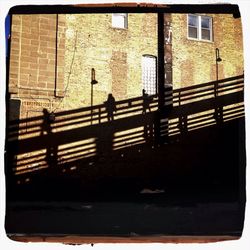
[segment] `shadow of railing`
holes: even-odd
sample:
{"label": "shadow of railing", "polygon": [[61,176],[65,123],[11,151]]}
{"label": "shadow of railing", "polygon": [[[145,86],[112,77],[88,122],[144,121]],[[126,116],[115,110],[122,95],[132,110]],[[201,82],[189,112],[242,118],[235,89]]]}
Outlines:
{"label": "shadow of railing", "polygon": [[244,85],[243,75],[174,90],[170,86],[164,88],[164,105],[159,108],[159,95],[151,96],[145,110],[145,97],[139,97],[115,102],[115,108],[112,121],[109,121],[106,104],[55,113],[55,121],[49,123],[44,115],[30,118],[11,121],[7,123],[6,160],[6,171],[8,178],[17,180],[21,176],[29,177],[34,173],[45,171],[65,173],[69,170],[73,170],[79,167],[91,167],[97,162],[111,162],[119,159],[132,150],[139,152],[145,148],[150,149],[163,146],[182,138],[192,131],[212,126],[219,127],[226,122],[244,117],[243,91]]}
{"label": "shadow of railing", "polygon": [[[217,124],[218,125],[224,122],[244,116],[244,106],[243,102],[244,96],[243,92],[244,84],[243,75],[220,80],[179,89],[173,91],[173,109],[169,116],[170,122],[169,135],[185,132]],[[176,122],[176,118],[178,118],[178,122]],[[175,120],[172,124],[171,120]]]}

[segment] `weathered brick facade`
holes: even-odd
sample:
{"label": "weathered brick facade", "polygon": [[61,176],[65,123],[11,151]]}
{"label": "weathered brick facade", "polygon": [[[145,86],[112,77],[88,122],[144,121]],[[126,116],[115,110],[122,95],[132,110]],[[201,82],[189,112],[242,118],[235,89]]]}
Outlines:
{"label": "weathered brick facade", "polygon": [[172,62],[173,84],[174,88],[178,88],[216,80],[216,59],[215,50],[217,47],[220,51],[220,56],[222,60],[218,65],[218,78],[221,79],[237,75],[243,74],[243,46],[242,37],[241,18],[234,19],[233,15],[219,14],[209,14],[208,16],[212,17],[213,38],[211,42],[201,41],[188,39],[187,34],[187,15],[183,14],[172,14],[172,55],[173,59]]}
{"label": "weathered brick facade", "polygon": [[[91,69],[95,69],[95,76],[98,83],[93,88],[93,105],[100,104],[107,100],[108,93],[112,93],[116,101],[142,95],[142,75],[141,68],[142,56],[146,54],[157,56],[158,41],[157,36],[157,14],[128,14],[128,29],[112,28],[112,14],[80,14],[54,15],[13,15],[12,22],[9,86],[10,99],[21,99],[21,117],[27,117],[37,115],[46,106],[50,111],[57,110],[67,110],[80,107],[91,106]],[[195,41],[187,38],[187,14],[165,14],[165,78],[167,83],[177,88],[216,80],[215,49],[219,47],[222,60],[219,64],[218,73],[219,79],[232,76],[243,74],[243,51],[241,22],[240,18],[236,19],[231,15],[217,14],[208,15],[213,18],[213,38],[211,42]]]}
{"label": "weathered brick facade", "polygon": [[121,100],[142,95],[141,61],[144,54],[149,54],[157,56],[157,14],[128,14],[128,29],[112,28],[112,14],[101,14],[89,15],[83,14],[81,15],[66,15],[67,22],[66,39],[65,70],[65,83],[68,87],[64,102],[66,107],[76,108],[90,105],[91,93],[91,69],[95,68],[95,75],[98,82],[93,88],[93,104],[101,104],[106,101],[109,93],[113,94],[115,100]]}
{"label": "weathered brick facade", "polygon": [[51,111],[90,106],[91,92],[91,69],[94,68],[98,84],[93,87],[93,104],[100,104],[107,100],[108,93],[113,93],[116,100],[124,99],[141,95],[142,91],[141,66],[142,55],[147,54],[157,56],[157,14],[129,14],[128,19],[129,29],[121,29],[113,28],[111,20],[113,14],[77,15],[63,15],[13,15],[12,24],[11,51],[9,91],[13,99],[21,99],[21,117],[33,116],[45,106]]}
{"label": "weathered brick facade", "polygon": [[57,98],[63,97],[64,93],[64,68],[65,46],[65,15],[13,15],[12,19],[11,36],[10,66],[9,85],[9,91],[11,99],[17,99],[21,100],[21,117],[27,117],[37,115],[37,112],[41,111],[42,107],[51,109],[53,105],[57,102]]}

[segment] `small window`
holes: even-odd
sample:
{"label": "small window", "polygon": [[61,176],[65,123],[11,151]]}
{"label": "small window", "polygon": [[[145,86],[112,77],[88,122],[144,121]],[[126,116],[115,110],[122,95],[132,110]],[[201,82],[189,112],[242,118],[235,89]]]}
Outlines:
{"label": "small window", "polygon": [[112,27],[116,28],[127,29],[128,27],[128,14],[126,13],[114,13],[116,14],[112,14]]}
{"label": "small window", "polygon": [[198,39],[198,18],[197,16],[189,15],[188,22],[188,35],[191,39],[192,38]]}
{"label": "small window", "polygon": [[207,41],[212,41],[212,18],[207,16],[195,15],[190,15],[189,13],[188,18],[188,38]]}
{"label": "small window", "polygon": [[143,88],[148,95],[155,95],[157,92],[157,78],[156,71],[157,73],[156,64],[156,57],[151,55],[144,55],[142,58],[142,82]]}

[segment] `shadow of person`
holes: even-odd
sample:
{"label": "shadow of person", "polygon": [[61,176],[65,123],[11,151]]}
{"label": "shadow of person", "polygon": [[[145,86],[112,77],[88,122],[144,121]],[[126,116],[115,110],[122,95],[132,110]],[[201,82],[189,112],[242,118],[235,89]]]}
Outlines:
{"label": "shadow of person", "polygon": [[114,122],[114,113],[116,110],[116,104],[115,99],[111,93],[109,93],[107,99],[104,103],[106,109],[107,115],[108,123],[103,124],[100,130],[98,130],[98,135],[96,139],[96,155],[99,162],[102,162],[103,168],[100,169],[100,173],[102,176],[102,170],[105,176],[108,167],[111,166],[109,163],[112,159],[113,149],[114,129],[114,126],[112,122],[113,120]]}
{"label": "shadow of person", "polygon": [[41,136],[43,136],[46,141],[47,147],[46,151],[46,155],[45,159],[46,159],[48,165],[53,167],[57,165],[57,147],[53,138],[53,134],[51,125],[54,121],[55,118],[54,113],[50,113],[47,109],[43,109],[43,122],[41,128]]}
{"label": "shadow of person", "polygon": [[114,119],[114,113],[116,110],[116,108],[115,99],[111,93],[108,96],[106,103],[105,101],[104,103],[106,107],[108,121],[113,121]]}

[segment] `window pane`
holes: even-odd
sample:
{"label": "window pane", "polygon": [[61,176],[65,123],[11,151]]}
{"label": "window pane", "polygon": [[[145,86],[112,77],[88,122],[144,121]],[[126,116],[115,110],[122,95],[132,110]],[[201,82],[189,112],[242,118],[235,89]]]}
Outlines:
{"label": "window pane", "polygon": [[143,56],[142,59],[142,76],[143,88],[146,92],[148,95],[152,95],[156,94],[156,58],[157,57],[148,55],[149,56]]}
{"label": "window pane", "polygon": [[120,14],[113,14],[112,17],[112,26],[118,28],[127,28],[127,15],[122,13]]}
{"label": "window pane", "polygon": [[201,24],[202,28],[206,28],[209,29],[210,27],[210,18],[205,17],[201,17]]}
{"label": "window pane", "polygon": [[189,15],[188,18],[188,25],[191,26],[198,27],[198,17],[197,16]]}
{"label": "window pane", "polygon": [[188,30],[188,36],[191,38],[198,38],[198,32],[197,28],[191,27],[189,27]]}
{"label": "window pane", "polygon": [[210,30],[206,29],[202,29],[202,39],[205,40],[211,40],[210,35]]}

